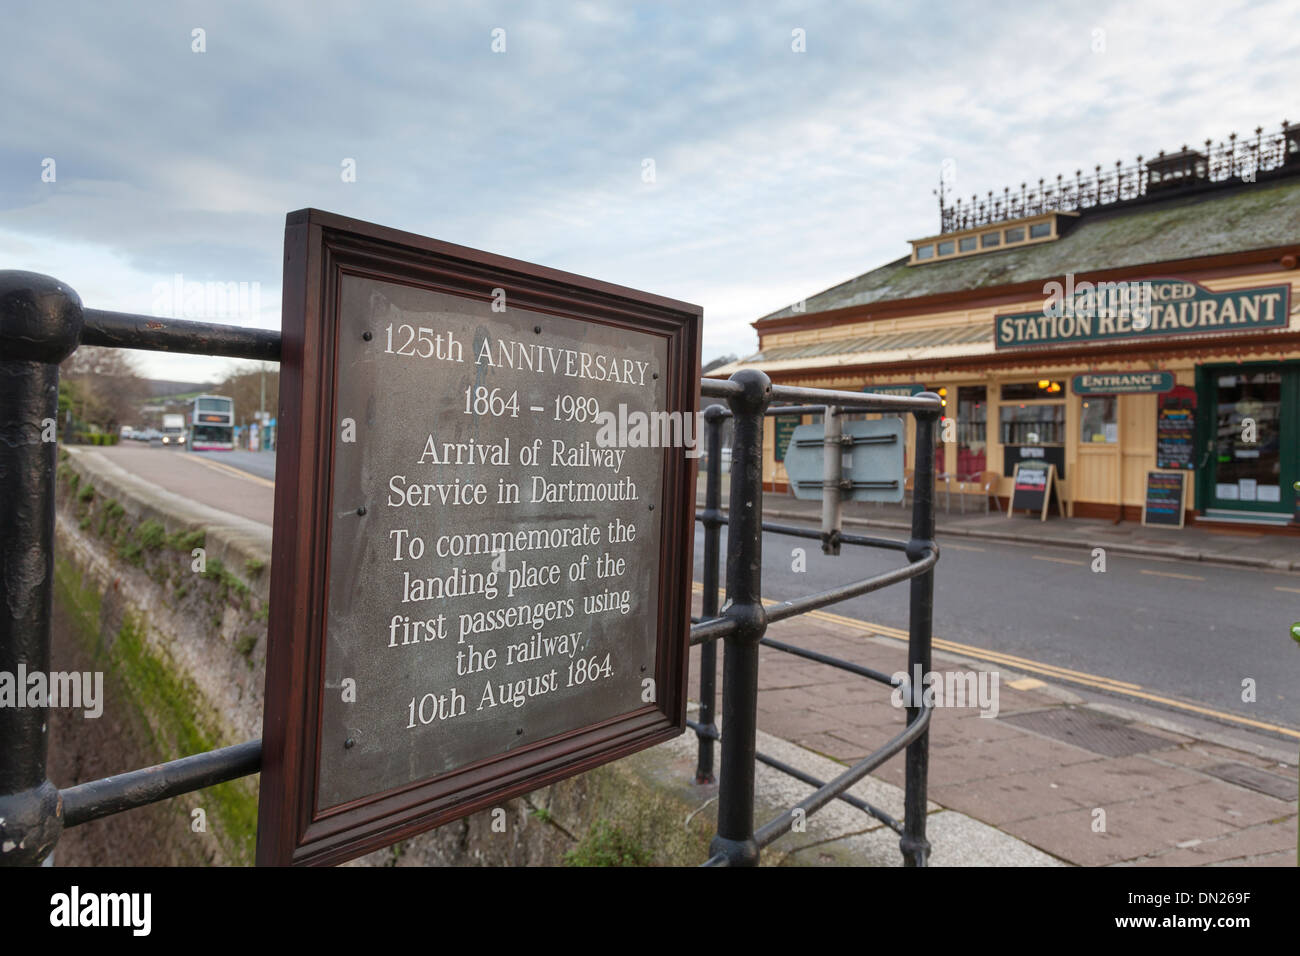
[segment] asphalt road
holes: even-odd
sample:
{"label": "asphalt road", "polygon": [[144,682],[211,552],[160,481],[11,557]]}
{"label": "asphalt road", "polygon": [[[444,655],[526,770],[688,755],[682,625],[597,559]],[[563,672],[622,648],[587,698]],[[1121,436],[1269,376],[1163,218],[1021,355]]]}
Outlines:
{"label": "asphalt road", "polygon": [[273,518],[274,499],[272,480],[232,467],[222,456],[236,453],[210,453],[198,454],[167,448],[158,443],[125,443],[115,446],[97,447],[92,450],[147,481],[197,502],[270,525]]}
{"label": "asphalt road", "polygon": [[255,452],[245,451],[230,451],[226,452],[190,452],[195,456],[234,468],[274,482],[276,457],[274,451]]}
{"label": "asphalt road", "polygon": [[[935,638],[1022,658],[1138,687],[1129,699],[1161,707],[1148,696],[1168,696],[1213,710],[1300,731],[1300,649],[1289,636],[1289,626],[1300,618],[1300,575],[1110,555],[1105,573],[1092,572],[1089,552],[973,540],[941,543],[941,559],[936,569],[934,631]],[[899,565],[901,553],[846,547],[838,558],[822,555],[819,541],[764,534],[764,598],[784,600],[863,578]],[[829,612],[898,629],[907,629],[909,585],[902,584],[828,607]],[[792,548],[805,549],[806,572],[793,572]],[[695,578],[700,580],[703,557],[702,531],[697,529]],[[1242,701],[1243,679],[1255,680],[1256,702]],[[725,582],[725,532],[723,528],[722,573]],[[1108,692],[1085,680],[1080,685]]]}

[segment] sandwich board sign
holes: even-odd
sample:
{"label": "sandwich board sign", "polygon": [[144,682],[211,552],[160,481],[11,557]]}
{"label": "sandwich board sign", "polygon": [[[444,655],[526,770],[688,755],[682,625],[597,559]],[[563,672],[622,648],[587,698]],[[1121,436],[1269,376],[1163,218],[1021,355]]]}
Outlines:
{"label": "sandwich board sign", "polygon": [[661,413],[695,422],[702,310],[695,306],[311,209],[288,216],[285,255],[281,400],[257,861],[262,864],[325,864],[341,862],[675,736],[685,727],[695,459],[627,426]]}
{"label": "sandwich board sign", "polygon": [[1013,477],[1013,487],[1007,510],[1008,519],[1019,508],[1039,513],[1040,520],[1045,521],[1051,504],[1055,502],[1059,516],[1064,517],[1064,510],[1056,477],[1055,464],[1043,461],[1022,461],[1017,464]]}
{"label": "sandwich board sign", "polygon": [[1142,525],[1161,525],[1182,528],[1185,521],[1185,484],[1186,474],[1182,472],[1160,471],[1149,471],[1146,475],[1142,519]]}

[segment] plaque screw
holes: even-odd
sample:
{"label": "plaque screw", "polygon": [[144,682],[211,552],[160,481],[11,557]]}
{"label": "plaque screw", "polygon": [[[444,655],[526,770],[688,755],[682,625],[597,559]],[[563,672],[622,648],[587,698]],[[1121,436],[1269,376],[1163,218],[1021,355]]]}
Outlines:
{"label": "plaque screw", "polygon": [[645,673],[646,669],[646,664],[645,666],[644,664],[640,666],[640,671]]}
{"label": "plaque screw", "polygon": [[372,333],[369,331],[364,331],[362,335],[363,340],[368,341],[372,340]]}
{"label": "plaque screw", "polygon": [[518,736],[519,735],[523,735],[524,732],[523,728],[518,728],[516,732]]}
{"label": "plaque screw", "polygon": [[655,373],[652,373],[652,378],[656,380],[659,378],[659,374],[657,372],[653,372]]}
{"label": "plaque screw", "polygon": [[654,506],[655,505],[651,504],[648,506],[650,511],[652,511],[654,510]]}
{"label": "plaque screw", "polygon": [[364,505],[356,508],[356,514],[359,516],[364,516],[367,510]]}
{"label": "plaque screw", "polygon": [[346,749],[351,749],[355,744],[355,739],[349,736],[345,741],[344,745]]}
{"label": "plaque screw", "polygon": [[540,334],[542,330],[540,326],[535,326],[534,329],[535,334]]}

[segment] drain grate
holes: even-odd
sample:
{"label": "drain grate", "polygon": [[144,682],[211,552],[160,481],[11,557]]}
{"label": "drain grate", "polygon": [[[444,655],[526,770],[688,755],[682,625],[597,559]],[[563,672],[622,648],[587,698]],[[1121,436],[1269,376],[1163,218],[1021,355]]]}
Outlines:
{"label": "drain grate", "polygon": [[1296,780],[1284,777],[1244,764],[1230,762],[1203,769],[1204,773],[1233,784],[1291,803],[1296,802],[1300,786]]}
{"label": "drain grate", "polygon": [[1002,717],[998,719],[1030,731],[1071,744],[1104,756],[1122,757],[1177,745],[1176,741],[1145,732],[1090,711],[1071,708],[1053,708]]}

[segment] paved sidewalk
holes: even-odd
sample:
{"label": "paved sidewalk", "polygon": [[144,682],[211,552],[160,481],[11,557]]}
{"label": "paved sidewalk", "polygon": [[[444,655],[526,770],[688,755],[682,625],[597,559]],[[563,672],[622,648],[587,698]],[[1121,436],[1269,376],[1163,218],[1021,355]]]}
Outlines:
{"label": "paved sidewalk", "polygon": [[[1300,536],[1233,529],[1229,531],[1190,526],[1181,529],[1146,526],[1128,521],[1117,524],[1105,520],[1049,518],[1046,522],[1019,513],[1009,518],[1000,511],[960,514],[955,494],[951,514],[944,510],[944,495],[940,489],[937,502],[936,523],[938,536],[968,537],[1084,549],[1102,547],[1113,552],[1300,572]],[[910,512],[899,505],[880,505],[852,502],[844,505],[844,531],[863,533],[872,528],[892,532],[910,530]],[[769,521],[800,520],[820,524],[821,502],[800,500],[784,492],[768,492],[764,496],[764,516]],[[702,477],[697,487],[697,506],[704,507],[704,483]],[[722,506],[726,507],[728,483],[724,475]]]}
{"label": "paved sidewalk", "polygon": [[[1116,716],[1118,708],[1089,702],[1067,690],[1018,673],[998,669],[997,717],[984,717],[976,707],[938,707],[932,722],[929,796],[935,805],[930,820],[948,810],[996,828],[1020,845],[1077,865],[1297,865],[1296,746],[1266,739],[1251,752],[1211,742],[1194,731],[1176,732],[1169,721],[1148,722]],[[903,729],[904,713],[892,704],[888,687],[766,647],[760,653],[759,729],[847,766],[871,753]],[[832,608],[770,626],[768,636],[890,673],[906,669],[906,646],[901,636],[835,615]],[[981,672],[994,673],[987,665],[936,652],[934,672]],[[877,780],[902,787],[904,762],[899,754],[875,772]],[[698,648],[692,652],[691,697],[696,699],[700,669]],[[942,829],[930,828],[937,863],[945,852]],[[723,654],[719,652],[719,690]]]}

